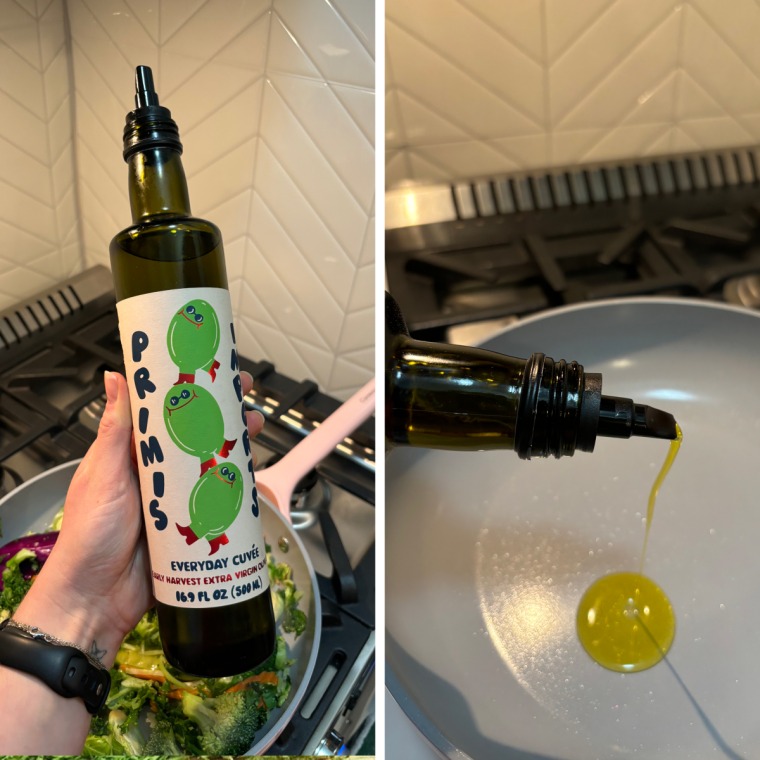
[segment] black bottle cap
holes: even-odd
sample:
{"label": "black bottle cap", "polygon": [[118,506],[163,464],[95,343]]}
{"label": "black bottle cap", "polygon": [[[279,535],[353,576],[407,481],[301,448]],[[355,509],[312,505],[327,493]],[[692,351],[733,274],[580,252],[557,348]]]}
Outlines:
{"label": "black bottle cap", "polygon": [[576,449],[593,452],[598,427],[602,378],[600,374],[585,373],[583,367],[576,362],[556,361],[540,353],[534,353],[527,359],[524,371],[515,429],[515,450],[520,458],[527,459],[552,455],[557,457],[573,455]]}
{"label": "black bottle cap", "polygon": [[553,455],[558,458],[571,455],[577,450],[593,452],[597,436],[622,438],[645,437],[673,440],[677,437],[676,421],[673,415],[653,407],[637,404],[629,399],[602,395],[602,374],[585,373],[582,366],[574,362],[556,361],[539,353],[533,355],[527,360],[522,382],[515,432],[515,452],[523,459]]}
{"label": "black bottle cap", "polygon": [[149,66],[137,66],[135,77],[135,109],[127,114],[123,137],[124,145],[123,156],[126,162],[134,153],[153,147],[167,147],[182,153],[182,146],[177,125],[171,117],[170,110],[160,105],[158,96],[154,87],[152,71]]}

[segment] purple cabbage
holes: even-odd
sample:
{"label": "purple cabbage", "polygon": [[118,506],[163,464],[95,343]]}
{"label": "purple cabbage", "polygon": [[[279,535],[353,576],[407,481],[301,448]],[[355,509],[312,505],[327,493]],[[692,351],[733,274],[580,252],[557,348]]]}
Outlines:
{"label": "purple cabbage", "polygon": [[[0,547],[0,591],[3,587],[2,576],[8,561],[23,549],[29,549],[34,553],[40,566],[46,561],[60,533],[56,531],[39,534],[28,535],[12,541]],[[31,578],[34,573],[30,562],[26,561],[21,564],[22,573],[25,579]]]}

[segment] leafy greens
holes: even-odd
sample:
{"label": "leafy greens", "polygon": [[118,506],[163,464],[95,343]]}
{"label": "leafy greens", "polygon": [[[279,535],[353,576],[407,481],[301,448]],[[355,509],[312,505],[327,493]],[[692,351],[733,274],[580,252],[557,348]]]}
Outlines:
{"label": "leafy greens", "polygon": [[[111,672],[112,685],[104,708],[93,718],[83,753],[83,757],[100,757],[126,754],[146,756],[163,755],[241,755],[252,746],[256,733],[266,724],[273,709],[283,705],[291,689],[290,670],[293,660],[288,659],[285,639],[278,634],[275,650],[268,660],[252,671],[231,677],[189,680],[170,666],[163,655],[155,610],[149,610],[122,642]],[[54,542],[54,534],[42,534],[8,544],[13,554],[0,548],[2,567],[2,589],[0,593],[0,621],[12,615],[28,590]],[[292,580],[292,570],[286,563],[276,562],[267,545],[267,556],[273,602],[281,631],[301,635],[306,628],[307,616],[297,606],[302,596]]]}

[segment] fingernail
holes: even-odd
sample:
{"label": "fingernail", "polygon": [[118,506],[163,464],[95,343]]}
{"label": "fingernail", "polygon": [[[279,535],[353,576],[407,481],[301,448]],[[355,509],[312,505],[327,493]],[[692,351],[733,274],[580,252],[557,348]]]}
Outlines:
{"label": "fingernail", "polygon": [[249,380],[252,385],[253,382],[253,376],[248,372],[244,370],[240,371],[241,376],[246,376]]}
{"label": "fingernail", "polygon": [[250,413],[256,415],[257,415],[260,420],[260,425],[263,427],[265,423],[265,418],[263,414],[258,410],[254,409],[249,412]]}
{"label": "fingernail", "polygon": [[119,385],[115,373],[108,371],[104,372],[104,383],[106,394],[108,404],[115,404],[117,400],[118,396]]}

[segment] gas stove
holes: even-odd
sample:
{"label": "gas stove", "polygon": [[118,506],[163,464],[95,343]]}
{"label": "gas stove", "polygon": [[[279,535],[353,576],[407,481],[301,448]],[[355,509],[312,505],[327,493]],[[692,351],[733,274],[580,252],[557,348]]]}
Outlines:
{"label": "gas stove", "polygon": [[753,306],[760,303],[760,148],[695,153],[473,179],[449,184],[397,188],[386,195],[386,264],[389,289],[399,303],[412,333],[420,339],[447,340],[464,326],[485,323],[497,327],[536,312],[563,305],[607,298],[646,295],[699,297]]}
{"label": "gas stove", "polygon": [[[292,519],[317,574],[322,610],[322,635],[314,675],[299,710],[271,748],[269,753],[287,755],[330,755],[357,754],[374,722],[375,584],[375,490],[374,423],[373,417],[347,438],[298,485],[291,506]],[[104,406],[103,371],[123,369],[111,275],[105,267],[94,267],[0,314],[0,496],[54,466],[82,457],[95,437]],[[246,398],[247,406],[262,411],[268,423],[252,444],[258,470],[282,456],[341,404],[321,391],[313,381],[297,381],[280,374],[270,362],[240,358],[240,366],[254,377],[254,388]]]}

